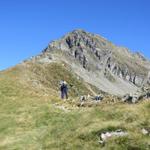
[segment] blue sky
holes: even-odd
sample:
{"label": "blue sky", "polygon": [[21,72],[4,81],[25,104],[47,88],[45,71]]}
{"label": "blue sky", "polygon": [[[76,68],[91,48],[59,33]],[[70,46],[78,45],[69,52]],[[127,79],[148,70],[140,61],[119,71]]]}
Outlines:
{"label": "blue sky", "polygon": [[139,51],[143,53],[147,58],[150,58],[150,8],[150,0],[0,0],[0,70],[7,68],[16,64],[23,60],[39,53],[46,47],[51,40],[55,40],[62,36],[66,33],[75,29],[81,28],[87,31],[99,34],[108,39],[117,45],[123,46],[127,47],[133,51]]}

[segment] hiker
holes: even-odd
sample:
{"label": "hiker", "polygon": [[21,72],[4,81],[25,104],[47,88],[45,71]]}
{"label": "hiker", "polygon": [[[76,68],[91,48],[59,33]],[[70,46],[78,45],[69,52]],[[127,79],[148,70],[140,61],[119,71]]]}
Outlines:
{"label": "hiker", "polygon": [[62,81],[61,86],[60,84],[61,97],[63,100],[64,98],[65,96],[67,100],[68,98],[68,87],[66,81]]}

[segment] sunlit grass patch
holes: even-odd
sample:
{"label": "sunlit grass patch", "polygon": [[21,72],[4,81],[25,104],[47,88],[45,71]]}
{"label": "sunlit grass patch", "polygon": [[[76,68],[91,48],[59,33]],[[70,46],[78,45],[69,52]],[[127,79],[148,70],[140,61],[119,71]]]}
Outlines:
{"label": "sunlit grass patch", "polygon": [[[71,84],[79,90],[80,95],[90,91],[82,81],[82,80],[77,81],[75,77],[74,77],[65,70],[56,64],[46,67],[51,70],[46,70],[40,65],[38,70],[34,70],[34,75],[32,72],[35,66],[29,64],[28,77],[35,78],[40,80],[42,86],[36,86],[23,74],[25,68],[12,69],[0,74],[0,149],[30,149],[63,149],[91,149],[89,150],[102,149],[106,150],[113,149],[128,150],[133,149],[138,150],[144,150],[149,148],[149,135],[142,135],[141,128],[150,128],[150,101],[142,101],[138,104],[112,103],[114,104],[101,103],[97,106],[85,107],[77,107],[76,104],[80,97],[76,97],[77,93],[74,93],[74,89],[71,89],[70,98],[66,101],[59,99],[58,82],[59,80],[66,76],[62,72],[55,77],[55,73],[61,70],[68,75],[67,79]],[[113,131],[118,129],[122,129],[129,133],[127,137],[115,138],[110,139],[104,146],[101,146],[98,141],[100,132]],[[62,106],[70,111],[65,111],[58,106]],[[52,90],[51,86],[57,87]],[[45,75],[44,81],[41,79]]]}

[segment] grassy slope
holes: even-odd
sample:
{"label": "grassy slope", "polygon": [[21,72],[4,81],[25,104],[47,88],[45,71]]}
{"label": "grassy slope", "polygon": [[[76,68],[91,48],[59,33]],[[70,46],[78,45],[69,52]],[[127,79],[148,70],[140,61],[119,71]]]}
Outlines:
{"label": "grassy slope", "polygon": [[[0,74],[0,149],[36,149],[34,150],[43,149],[76,149],[88,149],[92,150],[99,149],[121,149],[148,149],[149,137],[142,135],[140,131],[142,127],[150,127],[150,120],[149,116],[150,112],[150,102],[144,102],[135,105],[119,104],[110,105],[103,103],[100,106],[91,108],[78,108],[72,105],[71,103],[63,102],[55,95],[53,90],[48,86],[56,85],[59,79],[64,76],[65,79],[68,75],[68,81],[74,85],[81,92],[89,92],[88,90],[82,82],[76,80],[68,71],[57,64],[53,64],[52,66],[46,66],[50,69],[44,69],[41,65],[35,66],[29,63],[28,66],[24,66],[13,68]],[[104,130],[111,130],[115,128],[124,128],[130,133],[128,137],[124,138],[112,139],[103,147],[100,146],[98,142],[98,134]],[[24,70],[28,68],[27,75],[29,75],[40,81],[40,89],[37,85],[33,87],[31,80],[27,79]],[[54,106],[55,103],[68,107],[69,112],[64,111]],[[57,68],[59,73],[61,68],[64,74],[57,74]],[[76,96],[72,89],[71,96]],[[43,82],[42,76],[46,75]],[[49,80],[49,85],[44,83]],[[49,93],[45,94],[46,93],[49,89]],[[49,70],[49,73],[45,73]],[[81,82],[77,84],[76,82]]]}

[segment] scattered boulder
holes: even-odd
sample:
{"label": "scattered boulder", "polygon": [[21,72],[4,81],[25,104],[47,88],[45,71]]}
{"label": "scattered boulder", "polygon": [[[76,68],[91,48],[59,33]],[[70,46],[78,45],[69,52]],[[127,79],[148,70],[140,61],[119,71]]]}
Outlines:
{"label": "scattered boulder", "polygon": [[103,95],[89,96],[91,95],[82,95],[81,97],[80,95],[80,100],[81,102],[91,100],[99,101],[103,100]]}
{"label": "scattered boulder", "polygon": [[132,96],[129,94],[127,94],[123,96],[122,101],[124,102],[128,101],[132,101]]}
{"label": "scattered boulder", "polygon": [[101,95],[97,95],[95,96],[91,99],[98,101],[99,101],[103,100],[103,96]]}
{"label": "scattered boulder", "polygon": [[99,143],[102,144],[103,144],[111,138],[114,137],[119,137],[126,136],[129,134],[121,129],[116,129],[118,130],[114,131],[109,132],[109,131],[101,133],[100,135],[100,139]]}
{"label": "scattered boulder", "polygon": [[127,94],[123,96],[122,100],[123,102],[127,102],[136,103],[141,100],[144,99],[150,98],[150,90],[146,88],[141,88],[141,89],[134,93]]}
{"label": "scattered boulder", "polygon": [[91,96],[89,95],[82,95],[81,97],[80,95],[80,99],[81,103],[82,101],[86,101],[90,99]]}
{"label": "scattered boulder", "polygon": [[85,101],[86,99],[86,97],[84,96],[80,96],[80,101]]}
{"label": "scattered boulder", "polygon": [[82,95],[81,97],[80,95],[79,101],[77,105],[79,107],[85,107],[98,106],[103,99],[103,95],[98,95],[94,96],[88,95]]}
{"label": "scattered boulder", "polygon": [[141,131],[143,135],[149,135],[150,137],[150,129],[146,129],[144,127]]}

